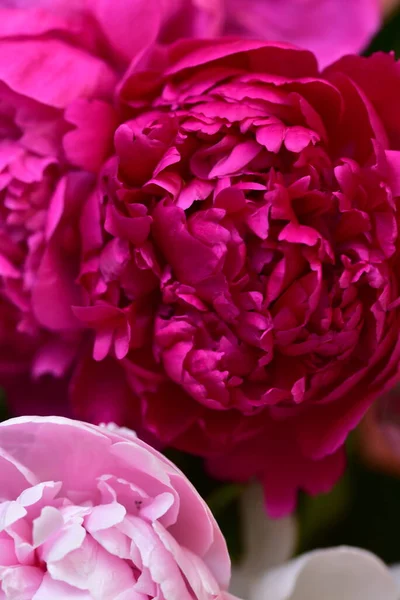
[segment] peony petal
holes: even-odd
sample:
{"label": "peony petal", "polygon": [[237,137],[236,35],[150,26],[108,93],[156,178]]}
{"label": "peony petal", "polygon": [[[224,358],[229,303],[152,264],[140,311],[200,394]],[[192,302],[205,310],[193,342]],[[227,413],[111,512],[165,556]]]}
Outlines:
{"label": "peony petal", "polygon": [[322,0],[318,2],[298,2],[291,0],[280,0],[279,4],[273,0],[228,0],[229,7],[227,29],[229,33],[238,33],[256,37],[288,42],[312,50],[317,56],[322,67],[345,54],[357,53],[365,47],[379,27],[380,21],[379,3],[372,0],[349,0],[346,5],[346,13],[343,13],[341,3],[336,1]]}
{"label": "peony petal", "polygon": [[69,105],[64,116],[67,121],[76,127],[64,136],[63,143],[66,154],[71,163],[86,170],[97,172],[105,161],[112,148],[113,135],[117,125],[117,117],[113,108],[110,104],[97,100],[79,99]]}
{"label": "peony petal", "polygon": [[378,598],[384,598],[388,600],[398,600],[398,589],[389,571],[379,559],[364,550],[343,547],[343,548],[316,551],[305,555],[278,569],[262,577],[253,587],[250,598],[255,600],[261,598],[274,598],[274,600],[316,600],[336,600],[340,597],[344,600],[374,600]]}
{"label": "peony petal", "polygon": [[388,176],[390,186],[395,196],[400,196],[400,152],[397,150],[387,150],[385,154],[387,160],[389,172]]}
{"label": "peony petal", "polygon": [[112,503],[93,507],[90,514],[86,519],[85,526],[89,531],[94,532],[113,527],[122,522],[127,512],[124,506],[117,503]]}
{"label": "peony petal", "polygon": [[36,281],[32,291],[32,305],[36,318],[45,327],[54,331],[68,329],[77,330],[80,326],[72,311],[72,305],[79,304],[80,292],[74,280],[74,273],[75,267],[63,251],[55,238],[48,246],[39,268]]}
{"label": "peony petal", "polygon": [[75,588],[63,582],[54,580],[51,577],[49,573],[46,573],[43,578],[42,583],[31,600],[53,600],[57,597],[57,600],[92,600],[92,596],[87,592]]}
{"label": "peony petal", "polygon": [[31,600],[41,583],[43,578],[43,574],[40,568],[32,566],[18,566],[5,569],[0,576],[2,584],[2,589],[5,593],[7,598],[18,598],[18,600]]}
{"label": "peony petal", "polygon": [[61,513],[55,508],[51,506],[45,506],[42,511],[39,517],[33,521],[32,541],[34,546],[37,547],[44,543],[48,538],[60,530],[64,523]]}
{"label": "peony petal", "polygon": [[67,526],[54,537],[56,538],[44,544],[41,554],[42,556],[42,560],[45,560],[48,566],[52,563],[56,563],[60,561],[66,560],[66,557],[83,546],[86,538],[86,531],[80,524],[72,524]]}
{"label": "peony petal", "polygon": [[62,560],[54,562],[50,560],[47,564],[48,571],[52,578],[68,584],[81,590],[88,591],[93,597],[104,597],[115,598],[120,593],[134,585],[133,573],[128,564],[107,552],[92,539],[88,535],[78,549],[69,548],[67,555],[63,556]]}
{"label": "peony petal", "polygon": [[48,41],[38,39],[34,41],[6,41],[0,42],[0,71],[2,75],[2,80],[12,89],[18,93],[57,108],[64,108],[79,97],[88,97],[96,95],[100,97],[106,97],[111,94],[115,83],[115,75],[107,65],[100,60],[78,49],[59,41],[54,40]]}
{"label": "peony petal", "polygon": [[[156,40],[161,24],[161,9],[159,0],[137,0],[133,2],[126,0],[96,0],[94,7],[95,14],[109,43],[119,57],[128,62],[142,52]],[[135,35],[131,36],[134,29]]]}

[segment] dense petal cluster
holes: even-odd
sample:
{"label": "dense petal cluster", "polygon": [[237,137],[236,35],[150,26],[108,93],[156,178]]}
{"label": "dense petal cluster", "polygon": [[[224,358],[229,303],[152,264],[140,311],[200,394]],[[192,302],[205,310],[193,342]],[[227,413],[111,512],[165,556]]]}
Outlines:
{"label": "dense petal cluster", "polygon": [[[115,111],[110,102],[117,81],[132,59],[140,55],[154,43],[165,44],[183,36],[206,37],[235,31],[246,7],[240,3],[209,0],[140,0],[136,2],[120,0],[116,6],[109,0],[35,0],[8,0],[0,7],[0,133],[0,280],[2,325],[0,333],[1,349],[0,374],[3,384],[16,383],[15,375],[31,372],[36,379],[46,374],[62,378],[73,364],[82,340],[79,323],[70,310],[72,305],[81,303],[80,290],[74,283],[79,270],[80,248],[78,225],[82,205],[90,191],[94,179],[88,174],[97,171],[111,148],[112,134],[117,124]],[[363,12],[371,28],[379,16],[368,1],[368,10]],[[272,9],[266,6],[262,16],[268,19]],[[275,35],[265,26],[269,36],[280,36],[275,22]],[[257,34],[247,22],[247,35]],[[137,27],[135,36],[131,35],[132,27]]]}
{"label": "dense petal cluster", "polygon": [[57,598],[78,598],[84,600],[228,600],[227,587],[230,575],[230,562],[224,539],[208,507],[182,473],[171,463],[157,452],[135,437],[131,431],[114,427],[98,427],[62,418],[23,417],[0,424],[1,473],[0,486],[0,540],[2,549],[0,559],[0,595],[4,600],[18,597],[35,600],[53,600]]}
{"label": "dense petal cluster", "polygon": [[2,383],[31,368],[34,378],[47,373],[60,377],[69,369],[80,340],[80,326],[70,307],[80,300],[80,292],[74,281],[79,269],[80,243],[78,227],[81,210],[96,180],[91,172],[99,168],[109,151],[116,120],[110,102],[119,74],[110,48],[107,61],[102,54],[102,45],[96,37],[96,26],[85,20],[75,4],[55,3],[44,2],[21,6],[19,2],[6,3],[0,10],[0,219],[1,369]]}
{"label": "dense petal cluster", "polygon": [[[292,509],[299,486],[312,493],[330,488],[343,468],[342,443],[376,395],[397,376],[400,350],[397,204],[400,136],[392,88],[400,83],[400,69],[391,56],[344,59],[320,76],[312,54],[276,44],[223,40],[216,42],[183,42],[133,68],[122,85],[120,100],[126,120],[115,133],[116,156],[104,167],[98,196],[90,198],[82,217],[81,228],[85,233],[80,280],[87,301],[73,310],[79,320],[94,331],[94,360],[100,365],[91,374],[118,368],[118,385],[130,388],[130,395],[121,389],[112,418],[140,420],[146,429],[158,438],[181,449],[212,457],[211,468],[218,476],[241,480],[255,475],[264,481],[270,510],[276,514]],[[76,377],[73,397],[75,406],[85,418],[102,418],[102,401],[94,394],[88,403],[84,391],[91,388],[88,367]],[[370,78],[379,76],[382,86],[369,86]]]}

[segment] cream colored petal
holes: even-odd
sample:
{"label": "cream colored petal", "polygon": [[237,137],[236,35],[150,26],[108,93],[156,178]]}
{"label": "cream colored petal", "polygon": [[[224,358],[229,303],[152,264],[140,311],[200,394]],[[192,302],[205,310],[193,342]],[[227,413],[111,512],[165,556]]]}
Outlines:
{"label": "cream colored petal", "polygon": [[248,600],[380,600],[400,600],[399,589],[388,568],[374,555],[361,549],[342,547],[332,549],[316,551],[305,555],[279,568],[267,573],[254,583]]}
{"label": "cream colored petal", "polygon": [[396,564],[391,566],[390,569],[392,576],[395,580],[398,586],[398,587],[400,591],[400,563],[396,563]]}

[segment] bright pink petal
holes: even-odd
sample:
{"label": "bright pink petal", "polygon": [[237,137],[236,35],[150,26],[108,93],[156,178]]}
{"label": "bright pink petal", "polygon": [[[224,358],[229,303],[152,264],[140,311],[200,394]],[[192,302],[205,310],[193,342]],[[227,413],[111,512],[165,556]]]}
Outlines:
{"label": "bright pink petal", "polygon": [[54,40],[48,41],[39,39],[34,41],[1,41],[0,46],[0,71],[2,80],[12,89],[18,93],[28,96],[40,102],[59,108],[64,108],[77,98],[94,96],[101,97],[109,97],[112,93],[116,81],[114,73],[103,61],[63,42]]}
{"label": "bright pink petal", "polygon": [[381,18],[379,2],[375,0],[347,0],[345,12],[341,0],[320,0],[316,2],[312,0],[251,0],[228,0],[226,31],[231,34],[242,34],[261,39],[268,39],[288,42],[312,50],[318,58],[321,66],[325,66],[345,54],[357,53],[366,47],[379,27]]}

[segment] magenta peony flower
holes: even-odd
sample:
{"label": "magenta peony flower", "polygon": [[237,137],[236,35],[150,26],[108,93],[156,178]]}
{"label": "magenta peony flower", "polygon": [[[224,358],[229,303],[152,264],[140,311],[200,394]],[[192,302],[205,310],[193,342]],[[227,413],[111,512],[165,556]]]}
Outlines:
{"label": "magenta peony flower", "polygon": [[79,281],[85,293],[85,303],[74,308],[74,314],[94,335],[93,360],[86,356],[75,373],[71,388],[73,408],[84,420],[110,420],[136,424],[163,443],[210,458],[211,472],[222,478],[243,480],[256,476],[264,483],[270,514],[281,514],[293,508],[298,488],[314,493],[328,490],[343,470],[343,442],[376,396],[398,376],[400,351],[399,330],[399,264],[396,200],[400,193],[400,126],[396,104],[400,67],[391,56],[377,55],[368,59],[349,56],[319,75],[313,54],[276,44],[222,40],[218,42],[185,41],[133,68],[121,87],[120,101],[125,120],[115,133],[116,156],[104,167],[98,197],[92,195],[82,214],[83,259]]}
{"label": "magenta peony flower", "polygon": [[51,600],[66,598],[109,600],[235,600],[225,592],[230,579],[230,562],[224,538],[207,506],[187,479],[171,462],[136,437],[130,430],[113,427],[98,427],[59,417],[21,417],[0,424],[0,497],[0,535],[1,541],[0,576],[0,596],[5,599],[22,598],[37,600]]}
{"label": "magenta peony flower", "polygon": [[[60,377],[68,371],[76,355],[81,339],[80,325],[69,307],[81,301],[80,292],[74,281],[79,269],[80,246],[76,228],[82,205],[90,191],[93,181],[89,173],[98,169],[110,149],[110,137],[116,125],[115,111],[106,101],[112,94],[117,78],[131,58],[141,53],[155,40],[168,41],[184,34],[204,36],[222,32],[224,15],[222,3],[189,1],[119,2],[118,10],[107,0],[93,2],[56,0],[8,0],[0,10],[0,42],[2,50],[0,60],[0,108],[2,135],[0,167],[0,279],[3,320],[8,325],[0,333],[3,358],[0,362],[0,372],[7,376],[25,372],[30,366],[35,377],[48,373]],[[131,36],[132,23],[140,23],[139,35]]]}
{"label": "magenta peony flower", "polygon": [[[99,28],[75,8],[80,4],[52,2],[5,2],[0,9],[0,261],[1,322],[0,333],[1,348],[0,371],[2,384],[11,380],[19,386],[25,373],[32,371],[34,379],[47,373],[61,378],[69,369],[81,340],[81,326],[71,311],[71,305],[82,300],[79,288],[74,281],[79,271],[80,244],[78,225],[82,206],[93,189],[96,177],[89,172],[99,168],[110,150],[116,119],[109,101],[113,95],[119,72],[113,48],[102,42]],[[42,384],[38,389],[34,386],[27,396],[38,393],[43,396],[44,389]],[[14,394],[14,384],[9,397],[13,402]]]}

